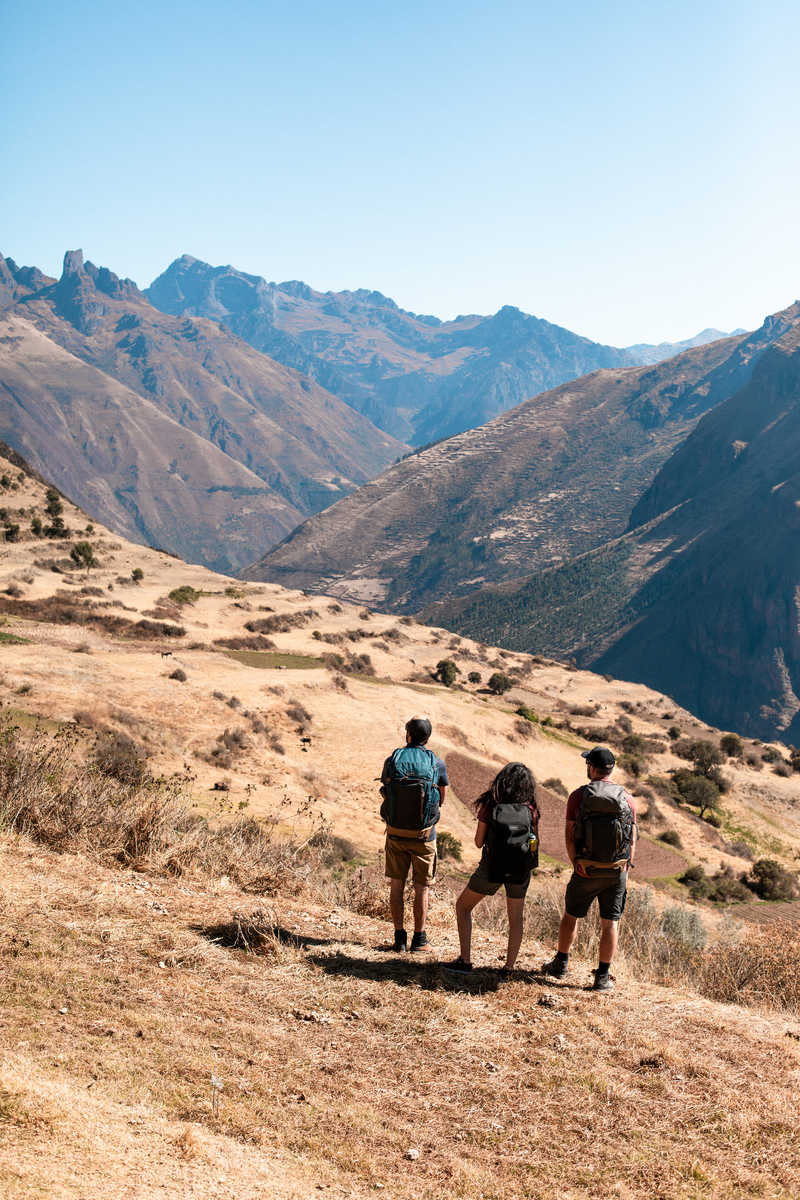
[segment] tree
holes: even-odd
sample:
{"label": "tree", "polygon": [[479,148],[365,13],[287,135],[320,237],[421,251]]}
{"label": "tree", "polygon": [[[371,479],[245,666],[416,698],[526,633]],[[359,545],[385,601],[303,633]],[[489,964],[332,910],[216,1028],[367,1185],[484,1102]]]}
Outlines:
{"label": "tree", "polygon": [[85,567],[87,570],[97,565],[97,561],[94,556],[93,548],[89,542],[83,541],[75,544],[70,551],[70,557],[75,564],[80,567]]}
{"label": "tree", "polygon": [[475,671],[470,671],[468,675],[468,681],[473,684],[479,684],[481,681],[481,676],[479,672]]}
{"label": "tree", "polygon": [[450,687],[455,682],[459,672],[455,663],[449,659],[443,659],[438,662],[436,666],[436,674],[438,678],[446,687]]}
{"label": "tree", "polygon": [[725,733],[720,740],[720,751],[729,757],[742,757],[743,745],[741,738],[736,733]]}
{"label": "tree", "polygon": [[514,682],[509,676],[502,672],[495,672],[489,677],[488,684],[489,689],[496,695],[502,695],[514,686]]}
{"label": "tree", "polygon": [[716,784],[710,779],[689,770],[683,769],[675,772],[673,779],[683,800],[690,805],[698,807],[700,818],[704,817],[706,811],[717,812],[720,806],[720,791]]}
{"label": "tree", "polygon": [[34,516],[31,521],[31,531],[35,537],[41,537],[43,529],[43,524],[41,520],[38,516]]}
{"label": "tree", "polygon": [[135,567],[131,573],[131,577],[134,582],[139,583],[144,577],[144,573],[141,567]]}
{"label": "tree", "polygon": [[59,517],[63,512],[63,505],[58,491],[52,487],[46,490],[46,512],[53,517]]}

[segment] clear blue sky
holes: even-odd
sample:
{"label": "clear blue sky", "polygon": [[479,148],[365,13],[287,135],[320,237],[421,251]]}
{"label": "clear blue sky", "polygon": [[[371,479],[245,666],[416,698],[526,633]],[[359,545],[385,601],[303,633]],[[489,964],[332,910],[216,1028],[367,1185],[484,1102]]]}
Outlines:
{"label": "clear blue sky", "polygon": [[82,247],[88,257],[145,286],[181,252],[280,280],[299,277],[320,290],[374,286],[412,310],[448,317],[461,312],[491,312],[507,302],[599,340],[620,344],[687,337],[707,325],[752,327],[800,295],[798,57],[800,8],[793,0],[572,3],[452,0],[396,3],[245,0],[112,4],[105,0],[0,0],[2,143],[0,252],[58,274],[64,249]]}

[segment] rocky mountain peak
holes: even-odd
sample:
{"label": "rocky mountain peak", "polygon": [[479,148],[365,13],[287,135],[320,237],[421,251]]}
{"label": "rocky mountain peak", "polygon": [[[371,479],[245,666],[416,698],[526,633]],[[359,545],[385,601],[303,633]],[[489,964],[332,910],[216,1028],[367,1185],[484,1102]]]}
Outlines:
{"label": "rocky mountain peak", "polygon": [[79,276],[84,273],[84,261],[82,248],[65,252],[63,263],[63,268],[61,280],[62,282],[70,277]]}

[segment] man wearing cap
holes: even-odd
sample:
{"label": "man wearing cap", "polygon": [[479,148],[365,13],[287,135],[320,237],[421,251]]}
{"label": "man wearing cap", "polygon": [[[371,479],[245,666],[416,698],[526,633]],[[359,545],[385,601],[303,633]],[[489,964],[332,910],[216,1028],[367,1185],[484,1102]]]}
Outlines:
{"label": "man wearing cap", "polygon": [[601,920],[601,932],[598,967],[594,972],[593,990],[608,991],[614,987],[609,971],[617,943],[618,923],[625,906],[628,870],[633,867],[637,835],[636,814],[633,799],[624,787],[610,780],[615,763],[614,754],[607,748],[598,746],[583,753],[589,782],[571,793],[566,805],[565,841],[573,872],[566,889],[565,910],[560,923],[557,954],[541,970],[557,979],[565,976],[578,920],[586,916],[593,901],[597,899]]}

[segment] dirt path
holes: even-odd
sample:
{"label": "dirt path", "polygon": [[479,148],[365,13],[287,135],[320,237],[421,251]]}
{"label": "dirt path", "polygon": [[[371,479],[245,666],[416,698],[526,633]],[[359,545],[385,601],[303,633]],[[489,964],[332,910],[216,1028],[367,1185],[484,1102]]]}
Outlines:
{"label": "dirt path", "polygon": [[[446,755],[446,763],[451,783],[459,799],[470,806],[478,796],[489,787],[496,773],[496,767],[458,751]],[[563,862],[569,861],[564,840],[564,823],[566,803],[562,798],[537,783],[537,796],[542,815],[540,825],[540,844],[543,851],[551,857]],[[673,875],[685,868],[685,861],[683,857],[667,847],[642,836],[636,856],[636,875],[638,880],[651,880]]]}

